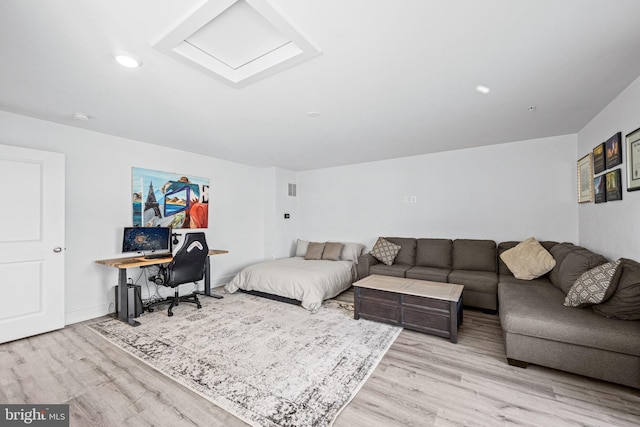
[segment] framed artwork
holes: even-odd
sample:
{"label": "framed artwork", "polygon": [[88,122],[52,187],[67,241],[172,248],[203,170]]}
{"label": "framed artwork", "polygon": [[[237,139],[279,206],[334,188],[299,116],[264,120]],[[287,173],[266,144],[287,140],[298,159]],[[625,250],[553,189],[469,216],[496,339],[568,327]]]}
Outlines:
{"label": "framed artwork", "polygon": [[593,158],[592,153],[589,153],[577,161],[577,171],[578,203],[593,202],[593,183],[594,185],[593,176]]}
{"label": "framed artwork", "polygon": [[601,175],[594,178],[594,199],[595,203],[603,203],[607,201],[606,196],[605,179],[605,175]]}
{"label": "framed artwork", "polygon": [[640,190],[640,128],[626,135],[627,163],[627,191],[631,191]]}
{"label": "framed artwork", "polygon": [[609,169],[622,163],[621,131],[610,138],[605,142],[606,156],[606,169]]}
{"label": "framed artwork", "polygon": [[605,174],[606,180],[606,197],[607,201],[622,200],[621,172],[621,169],[618,168]]}
{"label": "framed artwork", "polygon": [[155,227],[156,226],[178,228],[208,228],[209,179],[187,175],[133,167],[132,172],[132,196],[133,226]]}
{"label": "framed artwork", "polygon": [[606,169],[605,154],[605,143],[601,143],[593,149],[593,154],[594,174],[598,174],[602,172]]}

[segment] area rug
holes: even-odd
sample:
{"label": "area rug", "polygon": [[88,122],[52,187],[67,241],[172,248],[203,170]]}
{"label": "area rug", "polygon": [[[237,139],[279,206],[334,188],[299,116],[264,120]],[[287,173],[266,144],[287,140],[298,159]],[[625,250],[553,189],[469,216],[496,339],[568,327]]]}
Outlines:
{"label": "area rug", "polygon": [[402,329],[398,327],[361,319],[353,320],[353,305],[327,300],[318,312],[313,314],[301,307],[236,292],[219,300],[202,297],[203,309],[197,310],[192,304],[183,304],[174,309],[174,317],[168,317],[165,310],[148,313],[138,319],[142,325],[134,328],[111,317],[87,326],[116,345],[253,426],[328,426],[362,386]]}

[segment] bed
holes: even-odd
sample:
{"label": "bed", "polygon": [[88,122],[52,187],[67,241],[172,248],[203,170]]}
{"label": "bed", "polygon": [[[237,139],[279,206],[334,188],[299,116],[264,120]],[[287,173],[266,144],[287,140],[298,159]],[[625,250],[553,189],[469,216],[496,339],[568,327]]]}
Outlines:
{"label": "bed", "polygon": [[[245,268],[236,275],[232,281],[225,286],[225,292],[233,293],[239,290],[250,291],[300,301],[302,307],[315,313],[319,310],[323,301],[336,296],[349,288],[356,278],[357,271],[356,266],[358,256],[362,253],[364,245],[353,243],[338,243],[342,246],[338,252],[336,242],[321,243],[298,240],[296,256],[258,263]],[[318,255],[317,245],[324,245],[333,249],[331,254],[326,254],[327,248]]]}

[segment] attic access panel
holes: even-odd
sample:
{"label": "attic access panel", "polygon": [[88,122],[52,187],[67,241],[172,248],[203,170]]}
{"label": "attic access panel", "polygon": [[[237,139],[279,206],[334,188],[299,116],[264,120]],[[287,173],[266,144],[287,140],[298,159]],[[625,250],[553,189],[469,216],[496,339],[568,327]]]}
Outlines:
{"label": "attic access panel", "polygon": [[213,76],[234,87],[239,88],[320,55],[321,52],[304,37],[282,16],[264,0],[209,0],[163,37],[153,47],[190,66]]}

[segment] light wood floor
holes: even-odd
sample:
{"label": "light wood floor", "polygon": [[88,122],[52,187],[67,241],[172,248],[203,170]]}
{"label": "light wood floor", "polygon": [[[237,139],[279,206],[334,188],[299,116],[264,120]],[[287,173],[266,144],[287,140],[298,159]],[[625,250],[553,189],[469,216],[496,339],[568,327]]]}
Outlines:
{"label": "light wood floor", "polygon": [[[640,426],[640,391],[633,389],[535,366],[524,369],[508,366],[504,357],[504,346],[498,317],[467,309],[457,345],[445,339],[406,330],[402,332],[361,390],[336,419],[335,426],[488,426],[511,425],[538,426]],[[246,424],[117,348],[85,327],[86,321],[53,332],[0,345],[0,403],[70,403],[71,426],[242,426]],[[352,301],[352,292],[338,298]]]}

